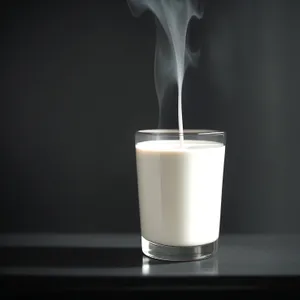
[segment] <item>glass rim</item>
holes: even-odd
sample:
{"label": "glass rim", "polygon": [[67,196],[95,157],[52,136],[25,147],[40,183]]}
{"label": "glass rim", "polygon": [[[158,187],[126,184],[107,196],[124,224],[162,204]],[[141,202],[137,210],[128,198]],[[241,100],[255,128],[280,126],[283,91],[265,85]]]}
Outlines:
{"label": "glass rim", "polygon": [[[183,134],[211,135],[225,135],[226,133],[225,131],[210,129],[184,129],[183,132]],[[136,131],[136,134],[146,134],[150,135],[161,134],[178,134],[179,136],[180,132],[179,129],[144,129]]]}

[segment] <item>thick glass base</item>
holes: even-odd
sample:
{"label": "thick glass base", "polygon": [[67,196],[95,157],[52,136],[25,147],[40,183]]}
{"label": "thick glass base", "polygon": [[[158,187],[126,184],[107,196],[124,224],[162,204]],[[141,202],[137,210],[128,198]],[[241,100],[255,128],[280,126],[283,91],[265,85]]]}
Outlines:
{"label": "thick glass base", "polygon": [[151,258],[160,260],[171,261],[190,261],[204,259],[209,257],[213,255],[217,252],[218,244],[218,239],[214,242],[207,244],[196,246],[189,246],[185,247],[179,246],[170,246],[159,244],[149,241],[142,237],[141,239],[142,249],[143,254]]}

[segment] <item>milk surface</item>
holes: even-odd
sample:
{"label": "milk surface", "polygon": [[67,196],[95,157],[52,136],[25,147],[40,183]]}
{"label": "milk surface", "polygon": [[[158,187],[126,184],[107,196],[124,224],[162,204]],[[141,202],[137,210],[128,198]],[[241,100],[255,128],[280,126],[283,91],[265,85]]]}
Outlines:
{"label": "milk surface", "polygon": [[157,140],[136,143],[136,156],[138,179],[138,185],[141,231],[142,236],[149,241],[172,246],[195,246],[215,242],[219,236],[223,174],[225,146],[220,143],[208,141],[184,140],[184,147],[180,147],[180,141],[169,141]]}

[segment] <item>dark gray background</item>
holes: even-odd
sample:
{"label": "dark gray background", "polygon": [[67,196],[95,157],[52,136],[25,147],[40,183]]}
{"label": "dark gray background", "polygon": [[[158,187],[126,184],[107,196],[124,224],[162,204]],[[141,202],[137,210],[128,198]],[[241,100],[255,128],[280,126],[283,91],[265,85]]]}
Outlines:
{"label": "dark gray background", "polygon": [[[12,1],[2,8],[1,28],[0,161],[1,178],[0,191],[0,229],[2,233],[19,232],[89,233],[106,232],[139,232],[139,226],[134,144],[134,134],[137,129],[157,128],[158,108],[154,86],[153,69],[155,30],[152,15],[146,14],[138,20],[132,16],[125,0],[53,1]],[[206,4],[204,18],[192,24],[189,40],[195,47],[201,46],[201,57],[197,68],[188,71],[184,88],[184,124],[186,128],[207,128],[225,130],[228,138],[225,168],[221,232],[248,232],[300,233],[299,171],[300,163],[299,153],[300,39],[299,1],[256,0],[242,1],[208,0]],[[163,127],[176,128],[176,93],[170,93],[163,112]]]}

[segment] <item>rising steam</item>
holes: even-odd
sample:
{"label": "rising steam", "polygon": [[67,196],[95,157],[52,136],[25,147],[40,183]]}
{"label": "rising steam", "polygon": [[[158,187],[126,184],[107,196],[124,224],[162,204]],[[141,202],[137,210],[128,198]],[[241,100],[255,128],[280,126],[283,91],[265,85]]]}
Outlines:
{"label": "rising steam", "polygon": [[161,111],[163,101],[167,88],[173,83],[177,83],[178,91],[178,121],[180,137],[183,139],[182,95],[182,88],[185,71],[189,65],[195,65],[200,52],[191,52],[186,42],[188,25],[192,17],[201,18],[204,13],[198,8],[199,4],[197,0],[127,0],[132,13],[136,17],[140,16],[144,11],[149,10],[154,14],[156,21],[156,44],[154,70],[155,82],[155,86],[159,104],[159,111]]}

